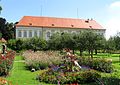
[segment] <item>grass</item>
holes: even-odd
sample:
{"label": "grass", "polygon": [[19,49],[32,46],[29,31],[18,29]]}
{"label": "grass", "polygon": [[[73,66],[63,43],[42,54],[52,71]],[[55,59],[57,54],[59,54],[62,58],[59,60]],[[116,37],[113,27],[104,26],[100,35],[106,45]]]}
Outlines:
{"label": "grass", "polygon": [[36,78],[37,74],[41,71],[31,72],[25,68],[25,66],[24,62],[19,62],[23,59],[22,58],[21,56],[16,56],[15,59],[12,71],[11,72],[10,77],[9,75],[6,79],[11,82],[12,82],[13,85],[42,85],[40,84],[44,85],[48,85],[46,84],[40,83],[40,82],[36,80]]}
{"label": "grass", "polygon": [[[31,71],[27,70],[23,61],[23,58],[20,56],[16,56],[15,59],[12,71],[11,72],[10,77],[9,75],[6,79],[11,82],[12,82],[13,85],[49,85],[51,84],[46,84],[38,81],[36,80],[36,76],[41,72],[43,71],[29,72]],[[111,73],[101,73],[102,77],[104,77],[108,79],[110,79],[107,77],[116,76],[117,79],[114,80],[118,80],[120,77],[120,67],[119,54],[111,54],[103,53],[105,54],[99,53],[96,55],[94,55],[94,58],[101,58],[99,57],[104,58],[102,57],[106,58],[114,60],[113,61],[113,65],[115,69],[115,72]],[[84,85],[94,85],[93,83],[91,84],[81,84]],[[111,85],[115,85],[113,82],[112,84],[108,84]]]}

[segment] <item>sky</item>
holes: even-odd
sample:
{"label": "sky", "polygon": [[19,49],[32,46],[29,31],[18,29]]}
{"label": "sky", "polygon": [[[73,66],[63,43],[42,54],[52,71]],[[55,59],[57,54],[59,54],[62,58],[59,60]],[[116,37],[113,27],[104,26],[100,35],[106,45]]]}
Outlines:
{"label": "sky", "polygon": [[120,32],[120,24],[119,26],[120,20],[119,22],[120,16],[120,0],[1,0],[0,3],[3,9],[0,15],[0,17],[4,17],[8,22],[13,22],[13,23],[17,22],[24,16],[42,16],[57,17],[68,18],[72,18],[89,19],[87,18],[91,19],[91,18],[95,20],[106,29],[106,38],[110,38],[109,37],[114,35],[118,32]]}

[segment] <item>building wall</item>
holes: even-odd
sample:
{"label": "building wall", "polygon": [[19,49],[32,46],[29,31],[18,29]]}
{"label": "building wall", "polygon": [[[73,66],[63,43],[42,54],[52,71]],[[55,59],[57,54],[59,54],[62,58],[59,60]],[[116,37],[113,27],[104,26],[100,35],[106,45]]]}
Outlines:
{"label": "building wall", "polygon": [[[83,30],[84,30],[86,29],[81,29],[77,28],[79,29],[75,28],[69,28],[71,29],[67,28],[48,28],[34,27],[17,27],[16,30],[16,38],[26,38],[35,37],[36,36],[41,37],[47,40],[49,39],[51,35],[58,32],[61,33],[67,32],[68,33],[78,33]],[[92,30],[98,34],[103,35],[105,35],[105,30]]]}
{"label": "building wall", "polygon": [[[17,27],[16,30],[16,38],[28,38],[38,36],[38,37],[42,37],[42,28],[30,27]],[[20,36],[20,34],[21,34],[21,35]]]}

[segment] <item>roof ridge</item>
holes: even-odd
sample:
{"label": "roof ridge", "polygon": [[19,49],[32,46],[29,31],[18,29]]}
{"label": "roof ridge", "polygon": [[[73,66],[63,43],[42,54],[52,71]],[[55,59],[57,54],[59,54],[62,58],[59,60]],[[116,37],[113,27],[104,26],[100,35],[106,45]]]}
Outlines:
{"label": "roof ridge", "polygon": [[22,17],[27,17],[40,18],[49,18],[62,19],[67,19],[80,20],[86,20],[88,19],[76,18],[68,17],[70,18],[66,17],[57,17],[45,16],[24,16]]}

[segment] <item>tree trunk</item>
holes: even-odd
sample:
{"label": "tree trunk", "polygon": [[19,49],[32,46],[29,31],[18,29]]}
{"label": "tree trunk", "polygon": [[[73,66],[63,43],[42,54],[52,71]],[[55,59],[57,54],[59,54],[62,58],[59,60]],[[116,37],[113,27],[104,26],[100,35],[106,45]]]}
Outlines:
{"label": "tree trunk", "polygon": [[88,50],[89,52],[89,56],[90,54],[90,50]]}
{"label": "tree trunk", "polygon": [[91,50],[91,57],[93,60],[93,50]]}
{"label": "tree trunk", "polygon": [[75,51],[73,48],[73,51],[72,49],[74,55]]}
{"label": "tree trunk", "polygon": [[80,56],[82,56],[82,50],[80,50]]}
{"label": "tree trunk", "polygon": [[97,56],[97,49],[95,49],[95,53]]}

